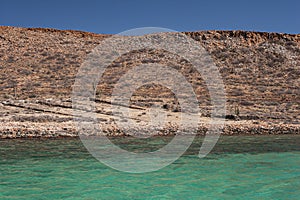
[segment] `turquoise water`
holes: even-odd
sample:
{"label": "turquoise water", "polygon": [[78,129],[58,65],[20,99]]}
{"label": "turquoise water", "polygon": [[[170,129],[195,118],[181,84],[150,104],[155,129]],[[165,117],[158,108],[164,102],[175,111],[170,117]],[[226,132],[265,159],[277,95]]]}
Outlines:
{"label": "turquoise water", "polygon": [[[100,163],[90,155],[78,139],[36,140],[0,140],[0,150],[1,156],[0,165],[1,169],[0,176],[0,199],[300,199],[300,136],[225,136],[220,139],[212,153],[202,160],[197,157],[202,138],[197,138],[186,154],[174,163],[156,172],[140,174],[129,174],[114,170]],[[145,151],[161,147],[164,143],[168,142],[171,138],[156,137],[156,138],[143,141],[126,138],[117,138],[112,140],[124,148]]]}

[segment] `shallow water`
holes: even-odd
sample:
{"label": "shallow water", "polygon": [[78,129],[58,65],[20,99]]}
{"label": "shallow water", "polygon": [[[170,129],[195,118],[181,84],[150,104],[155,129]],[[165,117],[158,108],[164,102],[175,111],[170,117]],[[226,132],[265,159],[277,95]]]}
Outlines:
{"label": "shallow water", "polygon": [[[201,160],[197,157],[202,138],[196,138],[194,143],[184,155],[174,163],[158,171],[141,174],[132,174],[116,171],[104,165],[91,156],[78,139],[34,140],[0,140],[0,151],[1,155],[0,166],[0,199],[299,199],[300,193],[300,136],[282,135],[284,136],[225,136],[221,138],[213,151],[205,158]],[[113,138],[113,142],[125,149],[144,151],[154,150],[162,146],[172,138],[156,137],[148,140],[135,140],[128,138]]]}

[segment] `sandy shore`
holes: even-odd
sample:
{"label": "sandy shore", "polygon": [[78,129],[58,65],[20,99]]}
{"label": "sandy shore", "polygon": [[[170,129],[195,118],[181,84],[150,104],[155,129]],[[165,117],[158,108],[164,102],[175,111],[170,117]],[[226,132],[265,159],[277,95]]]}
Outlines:
{"label": "sandy shore", "polygon": [[[1,103],[0,132],[0,138],[4,139],[17,138],[44,138],[67,137],[78,137],[79,132],[72,115],[72,107],[70,101],[65,102],[57,101],[44,101],[40,100],[36,101],[12,101],[6,101]],[[172,135],[177,134],[179,120],[181,113],[177,112],[162,111],[169,117],[165,120],[170,121],[160,129],[149,125],[149,118],[148,114],[150,111],[146,109],[130,109],[131,117],[121,116],[112,116],[111,111],[111,107],[100,102],[97,106],[97,118],[99,123],[97,135],[116,136],[139,136],[146,137],[156,135]],[[223,135],[258,135],[281,134],[300,134],[300,124],[291,124],[274,121],[268,121],[259,119],[251,120],[246,120],[226,119],[221,130]],[[199,116],[199,124],[197,132],[185,130],[187,134],[205,135],[209,128],[210,118]],[[134,128],[123,128],[118,125],[117,121],[125,121],[130,119],[138,125]]]}

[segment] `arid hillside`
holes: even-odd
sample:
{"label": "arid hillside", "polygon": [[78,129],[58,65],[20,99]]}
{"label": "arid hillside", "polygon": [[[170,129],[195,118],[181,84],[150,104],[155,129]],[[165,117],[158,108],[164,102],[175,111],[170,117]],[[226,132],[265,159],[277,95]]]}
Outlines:
{"label": "arid hillside", "polygon": [[[276,123],[300,124],[300,35],[257,32],[235,31],[201,31],[184,33],[194,39],[210,53],[218,68],[225,84],[227,103],[227,116],[238,116],[242,120],[259,120]],[[81,64],[89,53],[104,39],[110,36],[77,31],[63,31],[51,29],[33,28],[0,27],[0,98],[3,105],[15,105],[19,102],[42,102],[52,104],[71,106],[70,100],[75,77]],[[157,50],[146,50],[130,53],[119,58],[108,68],[97,88],[97,99],[108,103],[113,86],[126,71],[142,63],[170,63],[169,58],[164,52]],[[158,104],[163,108],[172,112],[180,111],[180,107],[173,95],[168,89],[158,85],[148,85],[137,90],[132,99],[132,104],[142,108],[150,107],[154,104]],[[186,61],[175,58],[170,65],[183,74],[191,83],[197,95],[203,116],[209,116],[210,108],[210,101],[205,84],[200,76]],[[1,110],[2,117],[9,111]]]}

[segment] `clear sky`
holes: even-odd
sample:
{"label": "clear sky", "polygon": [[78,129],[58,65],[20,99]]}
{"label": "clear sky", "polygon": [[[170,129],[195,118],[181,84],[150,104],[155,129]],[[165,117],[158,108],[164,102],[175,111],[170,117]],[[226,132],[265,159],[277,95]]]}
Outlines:
{"label": "clear sky", "polygon": [[187,0],[183,1],[173,0],[105,0],[107,1],[77,0],[70,1],[64,0],[19,0],[0,0],[0,25],[10,26],[31,27],[47,27],[61,29],[67,29],[80,30],[99,33],[104,33],[115,34],[129,29],[141,27],[160,27],[172,29],[178,31],[215,30],[243,30],[294,33],[300,33],[300,0],[287,0],[283,1],[269,0],[218,0]]}

